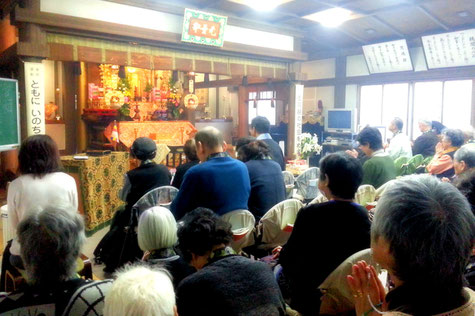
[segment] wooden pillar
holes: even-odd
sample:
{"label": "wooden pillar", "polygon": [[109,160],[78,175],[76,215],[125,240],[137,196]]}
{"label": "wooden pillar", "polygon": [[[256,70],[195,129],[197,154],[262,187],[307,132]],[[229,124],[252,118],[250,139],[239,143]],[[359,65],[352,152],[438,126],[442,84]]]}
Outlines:
{"label": "wooden pillar", "polygon": [[345,108],[346,100],[346,86],[345,82],[346,74],[346,56],[340,56],[336,58],[335,63],[336,67],[335,71],[337,82],[334,88],[334,108]]}
{"label": "wooden pillar", "polygon": [[80,62],[80,73],[78,83],[78,90],[77,115],[77,151],[82,152],[86,150],[87,144],[87,140],[86,127],[85,123],[82,119],[81,116],[84,110],[87,106],[88,91],[87,82],[87,68],[85,62]]}
{"label": "wooden pillar", "polygon": [[238,129],[238,136],[239,138],[248,136],[249,130],[248,106],[248,101],[247,103],[248,95],[248,90],[246,86],[244,86],[240,85],[238,91],[238,124],[239,122]]}
{"label": "wooden pillar", "polygon": [[0,178],[4,179],[4,177],[8,176],[8,174],[12,175],[17,173],[18,165],[18,149],[14,149],[14,150],[5,151],[0,153],[1,163],[1,171],[2,177]]}

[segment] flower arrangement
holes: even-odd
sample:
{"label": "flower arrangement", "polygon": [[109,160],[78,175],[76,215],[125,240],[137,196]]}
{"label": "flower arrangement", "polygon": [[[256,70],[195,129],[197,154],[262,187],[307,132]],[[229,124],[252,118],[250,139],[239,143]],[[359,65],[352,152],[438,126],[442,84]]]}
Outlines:
{"label": "flower arrangement", "polygon": [[172,79],[170,79],[169,86],[169,92],[168,97],[166,103],[168,111],[169,117],[170,118],[174,119],[178,119],[180,115],[183,111],[183,109],[180,105],[181,101],[181,97],[179,93],[178,89],[176,86],[176,82]]}
{"label": "flower arrangement", "polygon": [[300,139],[298,142],[298,154],[301,159],[306,159],[310,157],[313,153],[319,154],[322,150],[322,146],[318,144],[318,137],[315,133],[313,136],[309,133],[305,133],[301,134]]}

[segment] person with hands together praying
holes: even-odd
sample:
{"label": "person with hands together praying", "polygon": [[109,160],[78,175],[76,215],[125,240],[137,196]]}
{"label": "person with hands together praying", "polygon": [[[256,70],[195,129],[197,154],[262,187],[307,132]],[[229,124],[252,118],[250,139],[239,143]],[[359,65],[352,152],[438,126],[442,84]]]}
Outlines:
{"label": "person with hands together praying", "polygon": [[453,186],[428,175],[408,176],[396,181],[383,195],[379,201],[371,229],[371,247],[374,261],[388,271],[389,278],[394,286],[387,294],[373,267],[361,261],[353,265],[351,275],[347,276],[347,283],[353,294],[357,316],[375,316],[379,314],[400,315],[474,316],[475,312],[475,292],[465,286],[464,271],[473,249],[475,237],[475,218],[467,201],[461,193]]}

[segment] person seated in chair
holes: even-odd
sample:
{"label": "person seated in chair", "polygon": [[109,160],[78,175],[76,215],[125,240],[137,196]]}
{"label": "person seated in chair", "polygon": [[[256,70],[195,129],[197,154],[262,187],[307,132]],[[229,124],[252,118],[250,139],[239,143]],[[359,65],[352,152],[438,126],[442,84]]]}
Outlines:
{"label": "person seated in chair", "polygon": [[453,159],[454,171],[455,175],[451,178],[443,177],[441,181],[448,182],[453,181],[462,176],[467,172],[474,168],[475,168],[475,144],[471,143],[468,143],[459,148],[455,153]]}
{"label": "person seated in chair", "polygon": [[370,243],[370,223],[367,210],[354,202],[355,194],[362,181],[363,173],[361,165],[357,159],[343,152],[326,155],[320,162],[320,178],[318,184],[320,190],[329,201],[324,203],[310,205],[300,210],[297,216],[292,233],[287,243],[281,248],[276,248],[274,252],[282,267],[282,272],[289,288],[290,306],[304,315],[318,315],[321,292],[317,291],[319,286],[336,267],[345,259],[356,252],[369,247]]}
{"label": "person seated in chair", "polygon": [[229,245],[232,239],[231,225],[208,209],[198,208],[184,216],[182,225],[178,231],[179,247],[185,259],[199,271],[184,279],[179,285],[177,291],[177,307],[179,316],[220,316],[257,315],[276,316],[285,314],[285,304],[275,278],[269,266],[264,263],[255,261],[235,254],[233,250]]}
{"label": "person seated in chair", "polygon": [[117,272],[116,277],[117,277],[105,299],[104,316],[178,316],[176,312],[174,288],[169,275],[165,269],[157,267],[152,268],[138,265],[129,265]]}
{"label": "person seated in chair", "polygon": [[195,140],[198,158],[200,159],[201,163],[189,169],[186,173],[179,191],[176,197],[171,204],[171,210],[177,220],[184,216],[187,213],[198,207],[206,207],[211,209],[220,215],[236,210],[243,209],[247,209],[247,205],[250,192],[250,184],[249,175],[245,164],[238,160],[231,158],[225,150],[226,144],[220,131],[213,127],[208,126],[196,133]]}
{"label": "person seated in chair", "polygon": [[143,259],[147,263],[152,266],[165,266],[173,278],[173,283],[175,288],[185,277],[195,272],[195,269],[182,259],[175,251],[174,247],[177,242],[177,224],[175,218],[166,207],[155,206],[144,211],[140,216],[137,230],[139,247],[145,253]]}
{"label": "person seated in chair", "polygon": [[387,293],[372,266],[362,261],[352,267],[352,274],[346,278],[354,298],[356,315],[445,315],[458,316],[475,314],[475,292],[465,287],[464,271],[474,246],[475,230],[475,218],[464,196],[453,186],[428,175],[416,175],[401,178],[388,188],[379,201],[371,228],[371,246],[373,260],[387,271],[393,287]]}
{"label": "person seated in chair", "polygon": [[190,139],[185,142],[184,148],[184,152],[188,162],[177,167],[175,175],[172,182],[172,186],[173,186],[179,189],[183,180],[183,178],[187,170],[199,163],[199,160],[196,153],[195,139]]}
{"label": "person seated in chair", "polygon": [[412,156],[412,150],[410,141],[408,137],[402,132],[403,126],[403,122],[400,118],[396,117],[391,122],[389,126],[389,130],[393,133],[393,137],[392,137],[386,150],[392,159],[395,160],[400,157],[404,157],[411,158]]}
{"label": "person seated in chair", "polygon": [[80,279],[75,271],[81,248],[86,240],[84,229],[84,223],[82,217],[69,207],[48,207],[42,211],[33,213],[19,224],[17,231],[21,256],[26,272],[26,285],[22,290],[13,292],[9,294],[0,293],[0,315],[102,315],[104,296],[108,291],[113,280],[96,281]]}
{"label": "person seated in chair", "polygon": [[442,138],[441,142],[437,144],[436,149],[436,153],[430,163],[425,167],[430,174],[435,175],[440,178],[444,177],[449,178],[453,177],[455,173],[454,165],[454,161],[453,159],[456,151],[463,145],[464,141],[463,131],[456,129],[445,129],[442,133]]}
{"label": "person seated in chair", "polygon": [[[359,148],[370,158],[363,163],[363,177],[362,184],[368,184],[373,185],[376,189],[388,181],[396,178],[396,170],[393,159],[388,154],[383,151],[382,137],[381,134],[377,128],[367,126],[361,130],[357,137],[357,141],[359,142]],[[357,152],[354,150],[346,152],[352,155],[352,156],[357,157]]]}
{"label": "person seated in chair", "polygon": [[248,203],[249,211],[255,216],[257,221],[271,208],[280,202],[284,200],[286,196],[284,180],[280,166],[270,158],[268,145],[264,142],[259,140],[255,141],[250,140],[246,145],[244,139],[237,142],[242,146],[236,147],[239,159],[245,163],[248,170],[251,184],[251,191]]}
{"label": "person seated in chair", "polygon": [[277,142],[273,140],[270,134],[270,124],[269,120],[265,117],[261,116],[257,116],[252,120],[250,132],[251,136],[256,137],[257,140],[261,140],[265,142],[269,147],[271,159],[275,161],[280,165],[282,171],[284,171],[286,166],[285,165],[285,161],[282,150]]}
{"label": "person seated in chair", "polygon": [[136,202],[150,190],[163,186],[170,185],[171,175],[167,167],[163,165],[157,164],[152,160],[156,155],[157,148],[155,143],[152,139],[145,137],[140,137],[135,140],[131,148],[131,156],[141,161],[140,162],[140,166],[127,172],[124,178],[124,185],[119,194],[120,199],[127,202],[126,203],[125,211],[129,211]]}
{"label": "person seated in chair", "polygon": [[413,155],[421,154],[424,158],[427,157],[433,156],[435,152],[435,148],[439,140],[436,133],[432,131],[432,121],[428,120],[421,119],[418,123],[419,124],[419,128],[422,133],[419,137],[417,137],[415,141],[412,149]]}

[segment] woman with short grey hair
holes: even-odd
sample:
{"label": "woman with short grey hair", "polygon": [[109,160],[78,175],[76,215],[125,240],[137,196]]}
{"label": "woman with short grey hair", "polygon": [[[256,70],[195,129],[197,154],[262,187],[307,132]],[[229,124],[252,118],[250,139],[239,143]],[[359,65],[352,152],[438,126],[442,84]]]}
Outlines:
{"label": "woman with short grey hair", "polygon": [[52,207],[44,211],[33,214],[21,222],[17,230],[19,242],[21,246],[20,251],[22,260],[27,272],[29,283],[41,286],[59,283],[74,277],[76,273],[76,264],[82,247],[86,239],[84,229],[84,221],[80,215],[72,211],[66,213],[63,209]]}
{"label": "woman with short grey hair", "polygon": [[72,206],[57,206],[34,212],[29,212],[30,216],[21,221],[17,229],[18,238],[21,256],[26,272],[26,286],[20,291],[13,292],[9,294],[0,293],[0,315],[72,315],[76,316],[97,315],[102,315],[104,297],[112,283],[111,280],[97,281],[80,279],[75,271],[81,249],[86,239],[84,229],[84,223],[82,217],[72,209]]}
{"label": "woman with short grey hair", "polygon": [[475,218],[466,199],[454,186],[427,175],[418,175],[404,178],[394,183],[384,194],[378,203],[371,231],[373,258],[388,272],[394,287],[386,294],[383,286],[377,277],[374,268],[363,261],[353,266],[352,275],[347,277],[354,296],[357,315],[377,315],[384,311],[389,311],[397,314],[424,315],[473,315],[475,311],[475,293],[464,286],[464,278],[463,273],[473,248],[475,235]]}
{"label": "woman with short grey hair", "polygon": [[165,266],[169,271],[173,278],[173,283],[176,288],[180,281],[189,275],[196,271],[176,253],[174,247],[177,242],[177,224],[175,218],[167,208],[159,206],[155,206],[144,211],[139,218],[138,227],[138,243],[141,250],[145,252],[143,260],[152,265]]}

